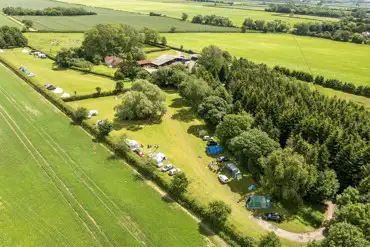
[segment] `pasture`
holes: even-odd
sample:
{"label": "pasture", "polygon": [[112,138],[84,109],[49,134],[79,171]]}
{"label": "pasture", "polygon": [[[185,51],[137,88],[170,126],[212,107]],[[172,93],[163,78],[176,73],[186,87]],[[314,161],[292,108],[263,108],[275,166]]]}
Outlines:
{"label": "pasture", "polygon": [[1,245],[8,246],[187,246],[207,246],[206,242],[196,221],[174,204],[169,203],[132,171],[130,167],[112,154],[98,143],[93,141],[81,128],[70,124],[70,120],[52,106],[25,83],[1,65],[0,72],[0,148],[0,207]]}
{"label": "pasture", "polygon": [[182,13],[188,13],[190,21],[193,16],[200,14],[203,15],[215,15],[229,17],[233,22],[235,26],[240,26],[247,16],[253,19],[276,20],[281,20],[289,22],[291,25],[299,22],[308,22],[324,20],[338,21],[334,18],[323,18],[319,17],[307,18],[307,16],[301,16],[295,15],[294,17],[286,16],[275,13],[269,13],[264,11],[256,10],[232,8],[221,8],[212,6],[208,3],[199,3],[186,1],[166,2],[151,0],[97,0],[93,1],[87,0],[60,0],[63,2],[75,3],[93,6],[96,7],[102,7],[147,14],[150,12],[160,13],[167,16],[175,18],[181,18]]}
{"label": "pasture", "polygon": [[191,49],[195,51],[200,52],[202,48],[212,44],[230,52],[232,56],[243,57],[258,63],[264,63],[270,66],[280,65],[288,68],[310,72],[315,75],[322,75],[326,77],[351,82],[357,85],[370,85],[370,51],[370,46],[339,42],[316,38],[290,35],[288,34],[267,34],[257,33],[235,34],[216,34],[204,33],[200,34],[166,34],[169,45],[177,47],[183,45],[184,49]]}
{"label": "pasture", "polygon": [[[5,53],[1,53],[0,57],[6,60],[17,68],[22,67],[35,74],[34,80],[41,85],[52,84],[63,89],[63,90],[71,95],[77,94],[78,95],[88,94],[96,92],[96,87],[100,87],[104,91],[113,90],[115,86],[115,82],[108,78],[90,75],[79,71],[59,69],[53,69],[53,61],[49,59],[41,59],[27,53],[21,53],[22,49],[15,49],[11,50],[5,50]],[[106,69],[110,68],[101,68]]]}
{"label": "pasture", "polygon": [[4,25],[11,26],[21,28],[23,27],[18,23],[12,20],[5,15],[1,12],[0,13],[0,26],[6,26]]}
{"label": "pasture", "polygon": [[[171,18],[151,16],[138,13],[123,11],[108,9],[105,8],[108,6],[101,6],[102,8],[85,7],[86,10],[96,12],[98,15],[88,16],[20,16],[15,18],[22,20],[31,20],[34,24],[34,28],[44,31],[72,31],[83,32],[92,27],[98,24],[106,24],[117,23],[130,25],[138,29],[148,27],[156,29],[162,32],[168,32],[174,26],[178,32],[206,32],[210,31],[215,32],[238,32],[241,30],[234,28],[228,28],[195,24],[190,23]],[[0,2],[0,8],[8,6],[20,7],[37,9],[38,8],[54,7],[58,6],[65,7],[76,7],[76,5],[68,4],[54,1],[42,0],[4,0]]]}
{"label": "pasture", "polygon": [[[87,120],[92,124],[96,124],[96,119],[109,119],[114,121],[114,130],[111,134],[115,139],[125,134],[130,138],[137,140],[145,146],[144,151],[146,154],[152,150],[145,147],[149,144],[159,144],[159,151],[164,153],[168,159],[168,163],[172,163],[175,167],[179,167],[191,180],[189,191],[194,196],[204,203],[214,200],[221,200],[232,206],[232,214],[230,218],[230,222],[247,235],[258,239],[265,231],[257,225],[251,217],[252,213],[245,208],[244,201],[238,203],[238,200],[248,193],[247,187],[254,183],[246,171],[241,181],[231,180],[233,181],[227,185],[220,184],[215,173],[209,170],[207,166],[212,159],[205,152],[205,142],[200,139],[196,134],[196,128],[207,129],[204,123],[196,117],[194,113],[181,97],[175,91],[166,90],[166,101],[168,108],[167,112],[161,122],[145,121],[118,121],[114,119],[114,106],[120,103],[120,99],[118,99],[114,96],[70,102],[68,104],[75,108],[83,106],[89,109],[98,109],[99,115],[93,119]],[[295,232],[305,232],[314,230],[305,220],[297,216],[290,220],[278,226]],[[286,241],[284,246],[295,246],[293,242]],[[274,208],[276,210],[290,214],[284,208]]]}

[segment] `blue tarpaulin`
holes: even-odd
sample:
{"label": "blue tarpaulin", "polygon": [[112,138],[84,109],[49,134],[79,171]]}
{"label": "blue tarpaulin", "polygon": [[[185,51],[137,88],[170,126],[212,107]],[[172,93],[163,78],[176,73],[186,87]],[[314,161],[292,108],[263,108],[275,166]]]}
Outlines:
{"label": "blue tarpaulin", "polygon": [[215,155],[223,153],[224,150],[223,149],[221,146],[208,146],[206,150],[208,155]]}

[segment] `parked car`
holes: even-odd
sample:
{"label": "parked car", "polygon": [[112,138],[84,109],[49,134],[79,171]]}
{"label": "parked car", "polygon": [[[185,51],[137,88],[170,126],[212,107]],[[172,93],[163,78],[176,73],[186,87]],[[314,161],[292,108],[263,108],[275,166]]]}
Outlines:
{"label": "parked car", "polygon": [[210,140],[209,142],[208,140],[207,146],[214,146],[218,145],[216,141],[212,140]]}
{"label": "parked car", "polygon": [[141,150],[137,149],[132,150],[141,157],[144,157],[144,154]]}
{"label": "parked car", "polygon": [[164,166],[161,170],[162,172],[166,172],[172,169],[173,167],[173,165],[172,164],[168,164]]}
{"label": "parked car", "polygon": [[262,218],[267,221],[274,221],[280,223],[282,221],[282,217],[277,213],[266,213],[262,215]]}
{"label": "parked car", "polygon": [[229,182],[229,180],[227,176],[221,174],[221,175],[218,176],[219,179],[221,183],[225,184]]}
{"label": "parked car", "polygon": [[178,168],[174,168],[169,171],[169,175],[172,176],[176,174],[177,173],[181,172],[182,171]]}
{"label": "parked car", "polygon": [[231,161],[230,160],[230,158],[223,156],[216,158],[216,161],[221,162]]}

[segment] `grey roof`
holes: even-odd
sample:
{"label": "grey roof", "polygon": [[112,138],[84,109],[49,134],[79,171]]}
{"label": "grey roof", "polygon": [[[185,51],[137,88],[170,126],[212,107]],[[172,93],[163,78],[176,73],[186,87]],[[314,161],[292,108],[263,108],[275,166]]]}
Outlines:
{"label": "grey roof", "polygon": [[162,55],[153,60],[152,59],[152,64],[157,65],[155,66],[160,66],[171,61],[173,61],[179,59],[186,59],[180,56],[169,55],[165,54],[166,55]]}
{"label": "grey roof", "polygon": [[229,170],[234,171],[239,171],[239,168],[235,165],[232,163],[228,163],[226,166]]}

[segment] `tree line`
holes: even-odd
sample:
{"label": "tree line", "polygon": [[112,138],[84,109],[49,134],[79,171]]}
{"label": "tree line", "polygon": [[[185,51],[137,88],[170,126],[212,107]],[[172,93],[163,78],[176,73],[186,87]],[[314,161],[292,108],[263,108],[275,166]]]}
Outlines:
{"label": "tree line", "polygon": [[342,18],[339,22],[326,22],[304,23],[296,23],[292,29],[286,22],[278,20],[273,21],[257,20],[253,20],[250,18],[246,18],[242,24],[242,32],[246,32],[248,30],[253,30],[265,32],[275,32],[290,33],[302,36],[310,36],[329,39],[337,41],[357,43],[358,44],[370,44],[370,40],[366,32],[370,32],[370,18],[359,19],[351,16]]}
{"label": "tree line", "polygon": [[218,26],[228,27],[232,27],[234,26],[232,22],[229,18],[221,16],[211,15],[203,15],[205,16],[199,15],[197,15],[193,17],[191,22],[193,23],[209,25]]}
{"label": "tree line", "polygon": [[265,12],[273,12],[290,14],[309,15],[314,16],[331,17],[338,18],[351,15],[355,17],[362,18],[366,17],[366,10],[362,9],[344,10],[335,9],[331,9],[327,7],[321,6],[317,6],[299,5],[292,3],[284,3],[280,4],[270,3],[266,9],[265,7]]}
{"label": "tree line", "polygon": [[275,66],[274,69],[275,70],[286,75],[286,76],[293,77],[299,80],[304,81],[316,84],[325,87],[330,88],[348,93],[349,93],[370,98],[370,86],[356,86],[350,82],[344,82],[337,79],[326,79],[322,76],[319,75],[315,77],[311,74],[307,72],[294,70],[280,66]]}
{"label": "tree line", "polygon": [[19,47],[24,47],[28,44],[28,40],[27,39],[19,29],[15,27],[3,26],[1,27],[0,28],[0,47],[1,49]]}
{"label": "tree line", "polygon": [[5,7],[4,9],[3,7],[3,12],[8,15],[15,16],[76,16],[91,15],[95,15],[98,13],[88,11],[83,8],[79,7],[73,7],[69,8],[61,7],[51,7],[43,9],[30,9],[19,7]]}

